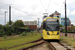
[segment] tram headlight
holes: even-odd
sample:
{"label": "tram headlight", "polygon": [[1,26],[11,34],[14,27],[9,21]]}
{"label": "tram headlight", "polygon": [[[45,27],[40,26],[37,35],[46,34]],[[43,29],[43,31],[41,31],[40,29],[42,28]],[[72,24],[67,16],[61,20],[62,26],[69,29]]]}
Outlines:
{"label": "tram headlight", "polygon": [[57,32],[57,35],[59,35],[59,32]]}
{"label": "tram headlight", "polygon": [[48,35],[50,35],[48,31],[47,34]]}

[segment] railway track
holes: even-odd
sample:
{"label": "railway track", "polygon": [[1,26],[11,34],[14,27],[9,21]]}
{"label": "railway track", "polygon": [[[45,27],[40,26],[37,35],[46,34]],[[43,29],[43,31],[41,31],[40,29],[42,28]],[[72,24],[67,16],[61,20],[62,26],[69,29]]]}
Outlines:
{"label": "railway track", "polygon": [[40,39],[38,40],[37,40],[31,43],[36,43],[36,44],[31,46],[20,49],[18,50],[26,50],[30,48],[32,48],[36,46],[40,45],[44,43],[44,40]]}
{"label": "railway track", "polygon": [[[63,44],[59,42],[48,42],[41,39],[41,40],[34,42],[38,44],[35,44],[35,45],[24,48],[20,49],[21,50],[28,50],[30,48],[33,48],[40,45],[44,43],[47,43],[50,50],[72,50]],[[37,47],[37,49],[38,49],[38,48]],[[34,49],[32,49],[32,50],[33,50]]]}
{"label": "railway track", "polygon": [[14,46],[7,48],[0,48],[0,50],[6,50],[17,47],[25,45],[31,43],[37,43],[35,45],[27,47],[20,49],[18,50],[25,50],[32,47],[36,46],[43,43],[44,42],[41,37],[40,39],[33,41],[26,43]]}
{"label": "railway track", "polygon": [[52,42],[48,43],[51,50],[72,50],[63,44],[59,42]]}

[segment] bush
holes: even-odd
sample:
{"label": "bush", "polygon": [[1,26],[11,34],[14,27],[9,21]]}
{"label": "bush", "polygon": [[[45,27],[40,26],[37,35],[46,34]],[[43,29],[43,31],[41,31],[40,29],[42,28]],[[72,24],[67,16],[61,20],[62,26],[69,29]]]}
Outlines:
{"label": "bush", "polygon": [[28,33],[27,31],[27,35],[30,35],[29,31]]}
{"label": "bush", "polygon": [[0,37],[4,36],[2,35],[4,34],[0,32]]}
{"label": "bush", "polygon": [[1,36],[5,35],[5,31],[2,29],[0,29],[0,37],[3,37]]}
{"label": "bush", "polygon": [[17,34],[21,34],[21,32],[17,32]]}
{"label": "bush", "polygon": [[11,28],[11,32],[14,32],[14,28],[12,26]]}
{"label": "bush", "polygon": [[33,31],[29,32],[32,34],[33,34]]}
{"label": "bush", "polygon": [[18,30],[16,30],[15,32],[17,35],[18,31]]}
{"label": "bush", "polygon": [[21,36],[26,36],[26,32],[22,32],[23,33],[19,35]]}
{"label": "bush", "polygon": [[7,35],[4,35],[3,38],[6,39],[7,37]]}
{"label": "bush", "polygon": [[2,29],[0,29],[0,33],[3,33],[5,31]]}
{"label": "bush", "polygon": [[67,31],[65,30],[61,31],[65,33]]}
{"label": "bush", "polygon": [[0,25],[0,34],[1,38],[3,35],[7,35],[8,36],[12,35],[13,31],[14,33],[14,28],[12,26],[10,30],[9,24],[8,26],[7,24],[6,27]]}
{"label": "bush", "polygon": [[[68,33],[75,33],[75,31],[69,30],[67,30],[67,34]],[[66,31],[66,30],[61,31],[65,33]]]}
{"label": "bush", "polygon": [[8,36],[12,35],[12,32],[10,30],[6,32],[7,37]]}
{"label": "bush", "polygon": [[18,35],[21,36],[22,36],[22,34]]}

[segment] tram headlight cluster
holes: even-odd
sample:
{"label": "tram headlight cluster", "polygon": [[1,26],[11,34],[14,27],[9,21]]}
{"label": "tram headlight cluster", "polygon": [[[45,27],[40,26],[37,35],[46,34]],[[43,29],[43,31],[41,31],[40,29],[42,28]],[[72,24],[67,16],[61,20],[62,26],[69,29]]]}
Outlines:
{"label": "tram headlight cluster", "polygon": [[59,32],[57,32],[57,35],[59,35]]}
{"label": "tram headlight cluster", "polygon": [[47,34],[48,35],[50,35],[48,31]]}

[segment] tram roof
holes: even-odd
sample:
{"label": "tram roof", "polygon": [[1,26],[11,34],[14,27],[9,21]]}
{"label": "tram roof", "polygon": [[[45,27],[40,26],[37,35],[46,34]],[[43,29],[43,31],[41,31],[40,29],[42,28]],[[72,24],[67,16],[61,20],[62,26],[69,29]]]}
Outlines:
{"label": "tram roof", "polygon": [[60,18],[54,17],[45,17],[47,18],[43,19],[43,21],[46,21],[46,19],[51,18],[58,19]]}

